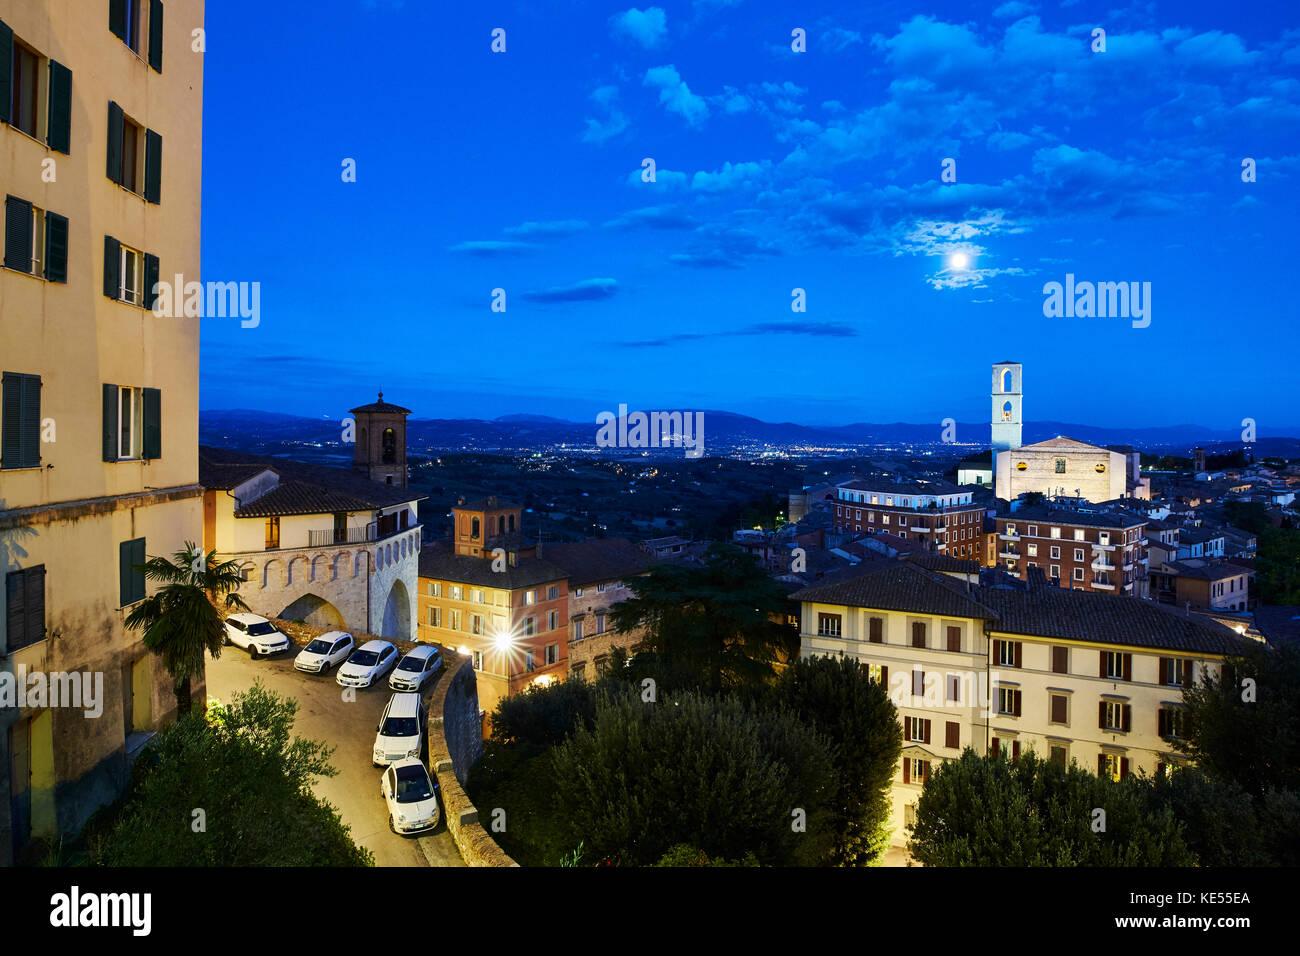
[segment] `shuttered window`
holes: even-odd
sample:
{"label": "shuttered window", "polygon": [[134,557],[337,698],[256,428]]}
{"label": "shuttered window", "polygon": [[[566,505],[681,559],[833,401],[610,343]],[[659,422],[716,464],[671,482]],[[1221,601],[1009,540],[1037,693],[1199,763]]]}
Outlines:
{"label": "shuttered window", "polygon": [[45,568],[43,564],[31,568],[10,572],[6,576],[6,646],[9,653],[43,640],[45,636]]}
{"label": "shuttered window", "polygon": [[33,246],[33,208],[30,202],[11,195],[6,197],[5,216],[4,263],[5,268],[30,274],[33,270],[32,258]]}
{"label": "shuttered window", "polygon": [[49,86],[47,134],[47,144],[51,150],[66,154],[70,154],[71,128],[71,96],[72,74],[69,69],[56,61],[49,60]]}
{"label": "shuttered window", "polygon": [[66,283],[67,279],[68,247],[69,243],[69,225],[66,217],[47,211],[45,215],[45,277],[48,281]]}
{"label": "shuttered window", "polygon": [[144,196],[149,203],[160,204],[161,172],[162,139],[159,134],[151,130],[145,130],[145,157]]}
{"label": "shuttered window", "polygon": [[883,643],[883,619],[876,617],[871,617],[869,624],[869,641],[873,643]]}
{"label": "shuttered window", "polygon": [[4,371],[0,388],[0,469],[35,468],[40,466],[40,438],[41,420],[40,405],[41,377],[37,375]]}
{"label": "shuttered window", "polygon": [[125,607],[144,599],[146,593],[144,572],[137,567],[145,563],[145,538],[138,538],[120,543],[119,551],[120,606]]}
{"label": "shuttered window", "polygon": [[150,0],[149,19],[149,42],[148,57],[150,66],[158,73],[162,73],[163,33],[163,27],[164,17],[162,0]]}
{"label": "shuttered window", "polygon": [[1068,648],[1063,646],[1054,646],[1052,649],[1052,669],[1054,673],[1059,673],[1063,674],[1068,673]]}
{"label": "shuttered window", "polygon": [[960,726],[958,722],[946,721],[945,744],[947,748],[954,749],[960,749]]}
{"label": "shuttered window", "polygon": [[959,652],[961,649],[961,630],[959,626],[947,626],[947,649],[951,652]]}
{"label": "shuttered window", "polygon": [[160,459],[161,455],[161,391],[153,388],[143,388],[142,435],[142,458],[148,460]]}
{"label": "shuttered window", "polygon": [[926,627],[924,622],[912,622],[912,646],[915,648],[926,648]]}
{"label": "shuttered window", "polygon": [[13,30],[0,20],[0,122],[9,123],[11,119],[13,53],[14,43]]}
{"label": "shuttered window", "polygon": [[1050,722],[1058,724],[1066,724],[1068,712],[1068,699],[1065,695],[1059,694],[1053,694],[1050,698]]}

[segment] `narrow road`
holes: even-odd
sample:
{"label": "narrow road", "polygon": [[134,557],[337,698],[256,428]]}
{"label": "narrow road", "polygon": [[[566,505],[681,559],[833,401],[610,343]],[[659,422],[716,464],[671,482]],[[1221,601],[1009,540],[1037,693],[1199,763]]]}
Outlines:
{"label": "narrow road", "polygon": [[[344,689],[335,682],[333,671],[326,677],[298,672],[292,667],[297,648],[273,658],[253,660],[237,647],[226,646],[219,660],[207,660],[207,695],[228,703],[232,693],[246,690],[260,677],[266,688],[296,700],[299,706],[293,734],[308,739],[322,740],[336,748],[330,762],[340,771],[334,778],[318,779],[313,791],[336,807],[355,841],[374,852],[375,866],[464,866],[444,820],[433,833],[418,837],[398,836],[388,829],[386,804],[379,792],[381,770],[370,763],[377,724],[391,693],[387,686],[387,675],[373,687],[354,691],[355,702],[344,701]],[[426,699],[442,675],[426,686]]]}

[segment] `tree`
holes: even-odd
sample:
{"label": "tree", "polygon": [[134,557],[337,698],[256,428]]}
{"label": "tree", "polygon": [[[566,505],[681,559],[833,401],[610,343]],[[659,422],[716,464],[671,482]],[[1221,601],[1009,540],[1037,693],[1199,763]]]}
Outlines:
{"label": "tree", "polygon": [[839,836],[833,858],[836,865],[857,866],[878,863],[889,846],[892,780],[901,754],[902,736],[896,710],[885,688],[871,679],[855,659],[820,657],[797,660],[781,674],[771,695],[813,729],[825,735],[830,743],[830,753],[840,784],[833,826]]}
{"label": "tree", "polygon": [[234,561],[217,563],[215,550],[203,554],[192,542],[186,541],[184,550],[175,552],[171,559],[156,556],[135,568],[144,572],[146,580],[161,583],[161,587],[134,607],[124,622],[129,629],[144,631],[144,645],[158,655],[172,678],[179,716],[189,715],[192,705],[191,683],[193,676],[203,672],[205,650],[215,658],[220,656],[224,631],[224,625],[215,602],[222,597],[227,608],[249,610],[237,592],[243,580]]}
{"label": "tree", "polygon": [[566,847],[583,844],[590,859],[624,865],[653,865],[682,843],[713,858],[743,860],[750,851],[764,865],[816,865],[829,862],[835,839],[831,810],[838,786],[824,739],[786,712],[758,713],[735,701],[690,693],[648,704],[632,693],[601,696],[592,729],[580,729],[552,751],[552,805],[565,808],[560,821]]}
{"label": "tree", "polygon": [[612,615],[615,630],[627,632],[644,627],[643,648],[678,666],[691,666],[702,676],[705,688],[715,693],[730,686],[759,684],[773,678],[777,661],[794,659],[798,653],[798,631],[784,622],[787,606],[785,591],[744,550],[717,542],[709,547],[704,568],[660,565],[647,574],[625,582],[636,596],[613,606]]}
{"label": "tree", "polygon": [[580,680],[567,680],[543,686],[532,684],[520,693],[500,700],[492,716],[492,739],[500,743],[513,743],[541,748],[560,742],[580,726],[589,726],[595,715],[595,686]]}
{"label": "tree", "polygon": [[1196,863],[1182,836],[1182,828],[1168,806],[1155,806],[1146,793],[1150,782],[1132,775],[1119,782],[1097,775],[1076,765],[1042,760],[1029,750],[1013,763],[1007,756],[980,756],[968,747],[960,758],[934,767],[917,803],[915,824],[911,829],[909,851],[926,866],[1187,866]]}
{"label": "tree", "polygon": [[115,866],[373,866],[373,854],[355,844],[335,809],[311,791],[313,779],[337,774],[328,760],[333,751],[323,743],[291,736],[298,704],[255,683],[246,693],[234,695],[215,721],[193,712],[160,732],[137,760],[132,781],[119,811],[107,822],[92,820],[91,857],[97,864]]}

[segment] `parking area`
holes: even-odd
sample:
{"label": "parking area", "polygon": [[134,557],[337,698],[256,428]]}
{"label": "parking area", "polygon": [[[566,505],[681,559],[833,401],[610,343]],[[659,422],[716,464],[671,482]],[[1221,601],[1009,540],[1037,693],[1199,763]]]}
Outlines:
{"label": "parking area", "polygon": [[[331,761],[339,772],[336,777],[317,780],[313,792],[337,807],[344,823],[351,827],[353,839],[373,852],[376,866],[464,866],[444,820],[432,833],[417,838],[394,835],[388,827],[386,804],[379,792],[381,770],[370,763],[377,724],[390,695],[386,675],[370,688],[355,690],[355,702],[344,701],[344,689],[335,682],[333,671],[327,677],[295,671],[293,664],[296,648],[271,658],[254,660],[234,646],[226,646],[220,659],[207,661],[207,695],[228,703],[232,693],[248,689],[259,677],[266,688],[296,700],[299,706],[294,732],[300,737],[322,740],[336,748]],[[426,701],[441,674],[425,687]]]}

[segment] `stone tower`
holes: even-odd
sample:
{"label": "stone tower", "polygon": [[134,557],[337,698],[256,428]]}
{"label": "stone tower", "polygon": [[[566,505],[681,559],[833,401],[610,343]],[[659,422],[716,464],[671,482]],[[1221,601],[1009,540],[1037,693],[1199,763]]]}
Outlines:
{"label": "stone tower", "polygon": [[406,452],[406,419],[411,410],[384,401],[382,390],[376,402],[350,409],[355,421],[355,436],[353,469],[373,480],[406,488],[408,482]]}
{"label": "stone tower", "polygon": [[1022,364],[1011,362],[1001,362],[992,365],[991,418],[991,446],[994,452],[1017,449],[1022,446]]}

